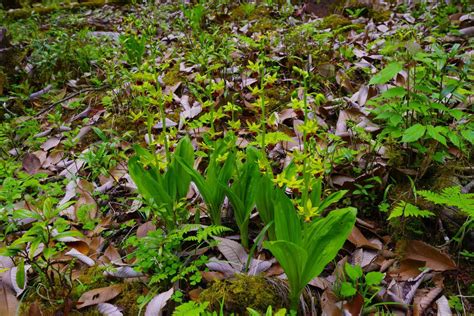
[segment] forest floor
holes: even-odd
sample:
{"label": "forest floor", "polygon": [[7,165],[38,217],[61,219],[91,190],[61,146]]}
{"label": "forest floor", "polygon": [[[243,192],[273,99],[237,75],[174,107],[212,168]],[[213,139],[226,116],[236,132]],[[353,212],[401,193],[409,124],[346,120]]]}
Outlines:
{"label": "forest floor", "polygon": [[464,1],[424,3],[413,6],[382,2],[368,6],[359,1],[290,4],[284,1],[264,1],[260,4],[216,0],[197,3],[172,1],[150,4],[88,2],[70,5],[52,4],[0,11],[0,235],[0,315],[231,315],[282,315],[294,313],[301,315],[472,315],[474,311],[474,167],[472,160],[474,137],[472,69],[474,22],[473,7]]}

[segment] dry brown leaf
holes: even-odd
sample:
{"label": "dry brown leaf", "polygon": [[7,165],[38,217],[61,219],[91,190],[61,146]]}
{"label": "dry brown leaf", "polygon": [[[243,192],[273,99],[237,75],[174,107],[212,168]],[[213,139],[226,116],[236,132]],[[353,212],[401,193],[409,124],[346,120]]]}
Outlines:
{"label": "dry brown leaf", "polygon": [[389,272],[389,275],[396,279],[400,281],[405,281],[409,279],[414,278],[420,274],[422,269],[425,265],[423,261],[407,259],[405,260],[401,260],[398,268],[393,270]]}
{"label": "dry brown leaf", "polygon": [[344,314],[347,315],[357,316],[361,315],[362,310],[364,305],[364,298],[361,294],[357,293],[352,299],[344,304]]}
{"label": "dry brown leaf", "polygon": [[109,245],[104,252],[104,256],[105,256],[113,263],[118,265],[123,264],[122,258],[118,251],[113,245]]}
{"label": "dry brown leaf", "polygon": [[276,263],[266,271],[265,275],[268,276],[277,276],[283,274],[284,272],[283,268],[277,263]]}
{"label": "dry brown leaf", "polygon": [[145,237],[150,231],[155,231],[157,226],[150,221],[147,222],[142,224],[138,227],[136,235],[139,238]]}
{"label": "dry brown leaf", "polygon": [[344,315],[340,308],[336,305],[337,301],[337,297],[336,296],[330,289],[326,289],[323,293],[321,297],[321,301],[320,301],[322,312],[322,316],[342,316]]}
{"label": "dry brown leaf", "polygon": [[438,311],[437,312],[437,316],[451,316],[452,314],[452,312],[450,308],[448,299],[443,295],[436,301]]}
{"label": "dry brown leaf", "polygon": [[223,280],[225,277],[223,273],[215,271],[202,271],[200,272],[202,277],[205,281],[210,282],[218,280]]}
{"label": "dry brown leaf", "polygon": [[59,137],[51,137],[43,143],[43,144],[39,147],[45,151],[49,151],[50,149],[54,148],[60,144],[61,138]]}
{"label": "dry brown leaf", "polygon": [[17,315],[17,311],[19,306],[19,303],[15,295],[10,288],[0,281],[0,315],[5,316],[13,316]]}
{"label": "dry brown leaf", "polygon": [[66,243],[70,248],[74,248],[75,249],[81,253],[85,255],[88,255],[90,248],[89,244],[87,242],[79,240],[79,241],[70,242]]}
{"label": "dry brown leaf", "polygon": [[110,286],[96,289],[92,290],[86,292],[81,296],[75,306],[79,309],[89,306],[98,304],[106,302],[114,298],[120,294],[122,290],[122,286],[118,284]]}
{"label": "dry brown leaf", "polygon": [[203,289],[199,287],[200,288],[193,289],[188,292],[189,298],[193,301],[198,301],[199,299],[200,294],[203,292]]}
{"label": "dry brown leaf", "polygon": [[326,279],[321,277],[317,277],[313,279],[307,284],[316,287],[322,290],[324,290],[330,288],[331,288],[332,285],[333,284]]}
{"label": "dry brown leaf", "polygon": [[380,250],[381,248],[379,245],[369,242],[359,229],[355,226],[354,225],[353,231],[352,229],[350,236],[349,234],[348,240],[358,248],[362,247],[371,249],[376,250]]}
{"label": "dry brown leaf", "polygon": [[95,261],[89,257],[83,254],[74,248],[71,249],[71,250],[65,253],[65,255],[75,258],[87,265],[90,266],[90,267],[95,265]]}
{"label": "dry brown leaf", "polygon": [[425,243],[421,241],[415,240],[407,240],[409,241],[400,242],[397,246],[398,250],[399,248],[403,254],[403,259],[410,259],[414,260],[423,261],[426,263],[426,267],[430,268],[436,271],[442,271],[453,270],[457,268],[455,263],[448,255],[443,253],[434,247]]}
{"label": "dry brown leaf", "polygon": [[99,303],[97,306],[98,311],[103,315],[106,316],[122,316],[123,314],[117,306],[107,303]]}
{"label": "dry brown leaf", "polygon": [[426,309],[426,308],[430,306],[433,301],[441,294],[442,290],[441,288],[434,288],[430,289],[418,289],[415,294],[413,306],[413,315],[415,316],[419,316],[424,315],[423,313]]}
{"label": "dry brown leaf", "polygon": [[31,316],[42,316],[43,314],[40,308],[40,304],[36,301],[31,304],[30,305],[28,312],[28,315]]}
{"label": "dry brown leaf", "polygon": [[161,316],[163,308],[165,307],[168,301],[174,293],[174,289],[172,287],[171,289],[156,296],[149,302],[146,308],[145,315],[146,316]]}
{"label": "dry brown leaf", "polygon": [[29,174],[32,175],[36,174],[39,170],[41,166],[41,163],[39,158],[35,155],[31,153],[26,153],[22,161],[22,166],[25,171]]}

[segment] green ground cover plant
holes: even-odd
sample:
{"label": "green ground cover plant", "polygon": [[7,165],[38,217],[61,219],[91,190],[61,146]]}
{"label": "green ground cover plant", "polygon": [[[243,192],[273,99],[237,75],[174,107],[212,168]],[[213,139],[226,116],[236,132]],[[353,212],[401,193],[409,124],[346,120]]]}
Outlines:
{"label": "green ground cover plant", "polygon": [[32,1],[4,0],[0,6],[0,250],[0,306],[0,315],[275,315],[450,314],[469,315],[474,311],[473,154],[474,137],[472,80],[473,6],[465,0],[397,3],[393,1],[227,1]]}

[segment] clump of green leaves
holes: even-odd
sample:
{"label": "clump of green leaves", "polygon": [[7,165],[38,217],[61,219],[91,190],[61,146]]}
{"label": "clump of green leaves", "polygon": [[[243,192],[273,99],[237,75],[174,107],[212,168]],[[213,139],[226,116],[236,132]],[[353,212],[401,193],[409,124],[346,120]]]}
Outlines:
{"label": "clump of green leaves", "polygon": [[305,222],[300,219],[290,199],[284,195],[279,195],[278,200],[274,201],[275,205],[275,228],[276,240],[265,242],[264,247],[270,250],[280,264],[287,275],[290,288],[290,299],[292,309],[297,310],[300,296],[307,283],[322,272],[325,266],[336,256],[352,229],[355,222],[356,210],[352,208],[339,209],[331,212],[325,218],[316,218],[310,222]]}
{"label": "clump of green leaves", "polygon": [[[467,144],[474,144],[474,126],[466,111],[456,106],[460,102],[464,102],[468,96],[472,95],[468,87],[469,77],[472,71],[469,65],[470,61],[461,61],[460,46],[455,44],[448,53],[439,45],[433,45],[430,52],[422,51],[416,43],[407,44],[404,55],[399,58],[405,62],[395,61],[389,64],[369,81],[370,85],[386,84],[397,75],[397,85],[391,87],[372,100],[367,103],[375,106],[373,112],[376,116],[376,120],[383,122],[385,126],[380,136],[398,140],[408,145],[419,154],[420,175],[423,175],[431,160],[442,162],[448,154],[446,150],[449,146],[454,146],[465,152],[468,150]],[[406,78],[398,74],[402,69],[406,69],[407,73]]]}
{"label": "clump of green leaves", "polygon": [[[212,226],[204,227],[200,225],[188,224],[180,227],[167,233],[160,229],[154,231],[148,232],[147,236],[142,238],[132,237],[127,240],[127,244],[136,248],[134,252],[129,256],[136,259],[136,270],[151,275],[150,285],[164,282],[167,284],[183,280],[187,280],[192,286],[202,281],[200,272],[208,260],[207,256],[197,254],[199,249],[205,246],[213,245],[214,241],[209,239],[214,236],[219,235],[229,229],[221,226]],[[185,248],[185,243],[190,246]]]}
{"label": "clump of green leaves", "polygon": [[[60,206],[54,206],[55,201],[51,198],[45,199],[40,208],[33,207],[29,209],[22,209],[14,211],[12,218],[17,224],[18,231],[11,232],[9,237],[18,237],[4,247],[0,249],[0,255],[11,257],[18,263],[17,281],[19,288],[24,289],[25,271],[23,268],[26,265],[31,266],[38,276],[38,281],[44,285],[43,289],[46,289],[50,296],[57,299],[67,296],[72,288],[70,274],[62,272],[58,266],[53,264],[56,255],[63,251],[66,247],[63,241],[69,238],[83,236],[79,231],[72,230],[68,222],[60,217],[58,217],[60,212],[70,206],[74,202],[66,203]],[[22,233],[21,236],[14,236],[19,233],[24,220],[33,221],[31,227]]]}
{"label": "clump of green leaves", "polygon": [[[221,225],[221,210],[225,195],[225,188],[221,184],[227,184],[233,174],[235,167],[235,160],[236,156],[235,149],[235,136],[229,134],[225,138],[217,140],[214,145],[214,149],[209,158],[209,163],[204,176],[194,169],[190,163],[179,157],[178,156],[177,160],[190,176],[198,188],[200,193],[206,204],[209,217],[214,225]],[[200,216],[197,212],[196,217]]]}
{"label": "clump of green leaves", "polygon": [[259,152],[255,148],[249,147],[246,153],[246,161],[238,168],[231,187],[229,189],[227,183],[219,184],[225,188],[227,197],[228,197],[233,207],[234,215],[238,227],[239,227],[242,244],[245,248],[249,248],[248,231],[248,227],[251,213],[255,205],[255,196],[259,194],[259,188],[257,187],[259,174],[258,165]]}
{"label": "clump of green leaves", "polygon": [[156,155],[139,146],[135,146],[136,155],[129,160],[129,171],[132,178],[136,184],[140,193],[144,198],[156,211],[160,217],[165,223],[167,228],[171,230],[177,227],[177,225],[187,219],[188,213],[182,202],[188,192],[191,178],[184,166],[193,165],[194,159],[194,150],[189,138],[185,137],[179,142],[165,171],[161,170],[159,161]]}
{"label": "clump of green leaves", "polygon": [[143,36],[133,35],[120,35],[120,40],[126,52],[126,56],[127,62],[133,65],[137,66],[141,64],[146,51],[146,37],[142,35]]}
{"label": "clump of green leaves", "polygon": [[344,269],[346,280],[341,283],[338,290],[340,296],[345,298],[349,298],[359,294],[363,297],[364,301],[364,308],[370,307],[375,297],[382,288],[380,286],[386,274],[380,272],[374,271],[368,273],[364,275],[363,271],[361,267],[357,265],[353,266],[345,262]]}

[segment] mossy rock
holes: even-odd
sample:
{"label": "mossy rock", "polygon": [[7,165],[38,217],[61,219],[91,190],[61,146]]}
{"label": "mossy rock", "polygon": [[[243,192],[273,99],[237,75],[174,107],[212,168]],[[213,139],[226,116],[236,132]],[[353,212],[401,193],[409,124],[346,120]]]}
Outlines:
{"label": "mossy rock", "polygon": [[391,15],[391,11],[385,10],[376,10],[370,9],[369,12],[369,17],[373,19],[374,21],[378,23],[382,22],[387,21],[390,19]]}
{"label": "mossy rock", "polygon": [[346,26],[350,25],[352,22],[348,18],[338,14],[333,14],[324,18],[319,26],[321,29],[325,29],[329,28],[333,30]]}
{"label": "mossy rock", "polygon": [[226,313],[245,314],[247,307],[263,312],[271,305],[275,309],[281,306],[281,299],[278,297],[276,289],[264,277],[260,276],[237,275],[234,279],[217,280],[208,288],[203,291],[199,296],[199,300],[203,302],[208,302],[211,309],[216,311],[220,310],[221,303],[224,302],[224,309]]}

